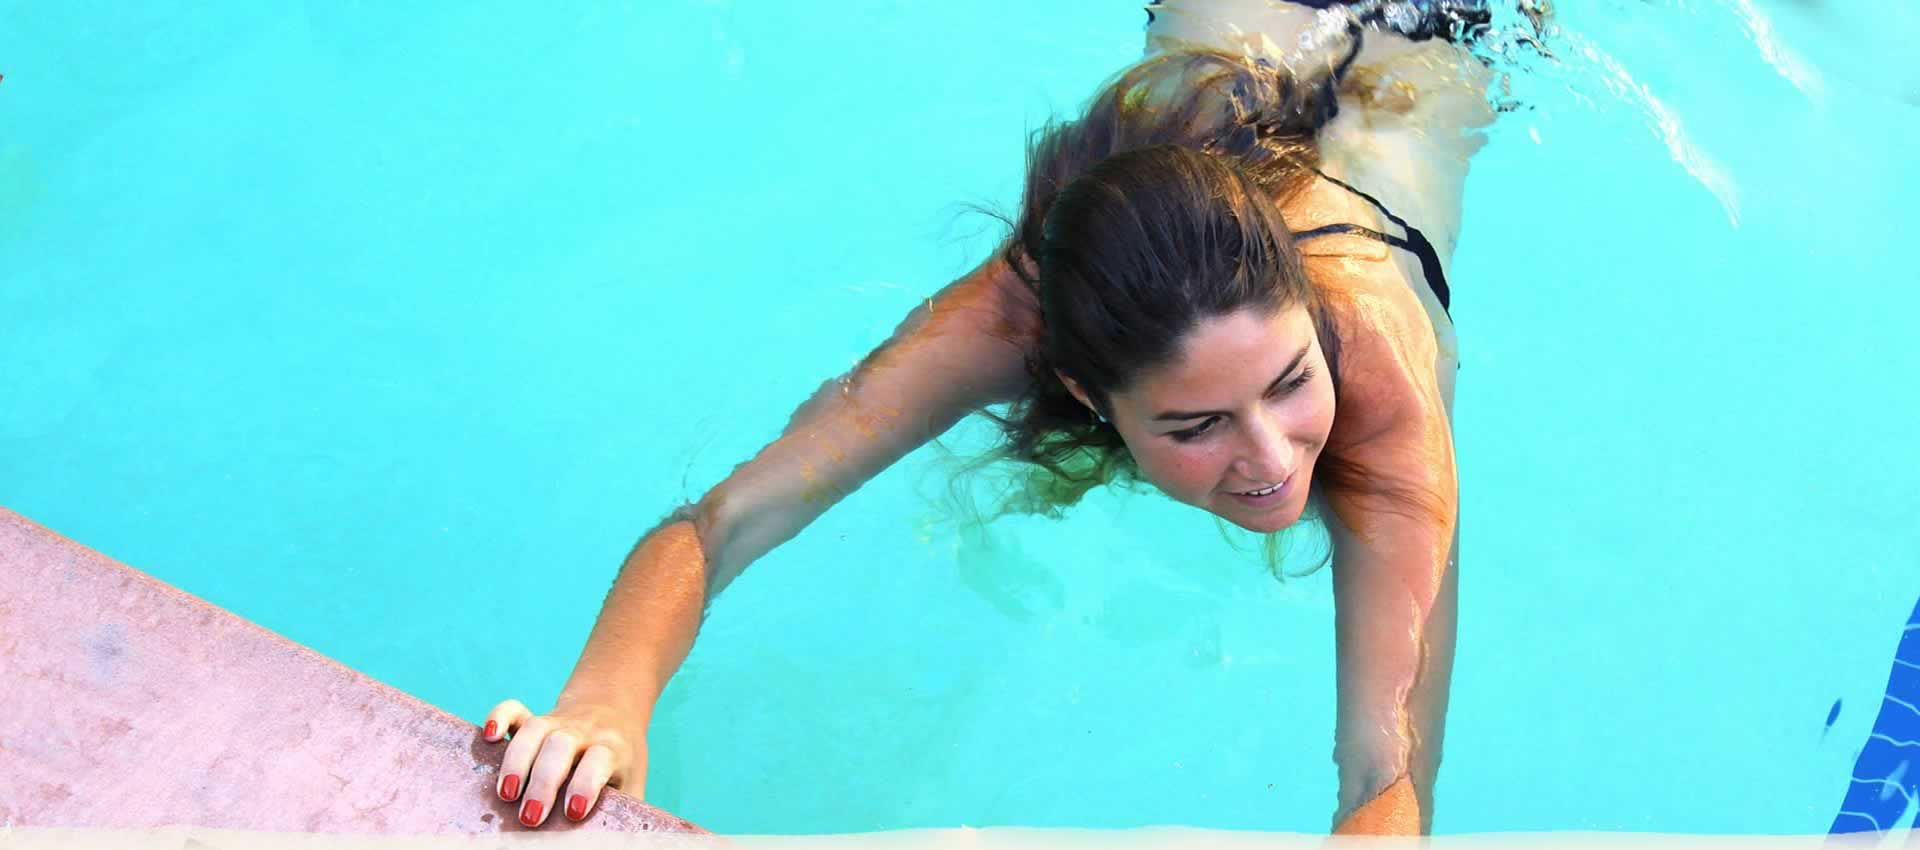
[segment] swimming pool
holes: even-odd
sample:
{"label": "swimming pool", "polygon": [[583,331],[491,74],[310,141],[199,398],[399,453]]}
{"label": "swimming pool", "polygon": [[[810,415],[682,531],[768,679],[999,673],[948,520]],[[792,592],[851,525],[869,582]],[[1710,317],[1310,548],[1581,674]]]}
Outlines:
{"label": "swimming pool", "polygon": [[[0,6],[0,503],[453,712],[474,718],[508,695],[541,709],[560,687],[619,561],[637,534],[760,446],[819,381],[852,365],[915,302],[979,258],[998,231],[964,204],[1012,205],[1025,132],[1139,53],[1140,12],[1111,2],[809,5],[718,1],[579,5],[563,13],[481,2],[421,11],[374,3]],[[1671,2],[1563,7],[1562,65],[1525,78],[1475,168],[1453,280],[1463,366],[1456,412],[1463,495],[1462,622],[1436,831],[1822,832],[1833,819],[1920,581],[1910,418],[1920,409],[1903,213],[1920,171],[1904,148],[1920,129],[1920,72],[1884,64],[1920,27],[1900,3]],[[719,832],[825,832],[966,824],[1324,830],[1333,805],[1331,596],[1324,573],[1278,585],[1202,517],[1149,495],[1097,495],[1063,522],[1021,519],[961,532],[941,517],[943,454],[930,449],[877,479],[727,590],[653,723],[649,800]]]}

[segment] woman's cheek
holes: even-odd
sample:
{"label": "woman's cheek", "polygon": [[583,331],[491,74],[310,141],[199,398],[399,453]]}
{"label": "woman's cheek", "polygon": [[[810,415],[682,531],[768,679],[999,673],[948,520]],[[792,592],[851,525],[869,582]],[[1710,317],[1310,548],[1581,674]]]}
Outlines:
{"label": "woman's cheek", "polygon": [[1330,393],[1323,399],[1315,399],[1313,403],[1305,406],[1288,426],[1289,435],[1296,445],[1315,451],[1325,444],[1331,430],[1334,408]]}
{"label": "woman's cheek", "polygon": [[1204,501],[1212,489],[1215,478],[1211,471],[1214,464],[1212,452],[1202,448],[1157,447],[1146,454],[1136,453],[1136,458],[1144,475],[1158,488],[1183,501],[1192,502]]}
{"label": "woman's cheek", "polygon": [[1172,495],[1179,496],[1177,466],[1168,456],[1167,452],[1156,447],[1136,445],[1131,449],[1136,464],[1142,476],[1147,482]]}

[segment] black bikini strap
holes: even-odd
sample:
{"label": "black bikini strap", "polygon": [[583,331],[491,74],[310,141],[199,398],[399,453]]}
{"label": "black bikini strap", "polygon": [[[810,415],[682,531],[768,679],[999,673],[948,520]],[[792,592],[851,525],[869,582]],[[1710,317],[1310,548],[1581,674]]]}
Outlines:
{"label": "black bikini strap", "polygon": [[1296,239],[1306,239],[1324,235],[1343,234],[1351,234],[1373,239],[1397,247],[1415,250],[1415,246],[1406,239],[1359,225],[1348,223],[1337,223],[1294,234]]}
{"label": "black bikini strap", "polygon": [[1350,184],[1319,171],[1315,171],[1323,178],[1341,187],[1367,201],[1374,206],[1387,218],[1404,229],[1412,230],[1411,226],[1403,219],[1394,214],[1383,204],[1373,196],[1362,191]]}
{"label": "black bikini strap", "polygon": [[1436,250],[1428,238],[1418,229],[1396,215],[1377,199],[1349,184],[1315,169],[1320,176],[1369,202],[1386,218],[1403,229],[1407,235],[1398,237],[1353,224],[1344,223],[1328,225],[1296,234],[1296,240],[1337,233],[1359,235],[1411,251],[1421,263],[1423,275],[1444,309],[1450,312],[1450,291]]}

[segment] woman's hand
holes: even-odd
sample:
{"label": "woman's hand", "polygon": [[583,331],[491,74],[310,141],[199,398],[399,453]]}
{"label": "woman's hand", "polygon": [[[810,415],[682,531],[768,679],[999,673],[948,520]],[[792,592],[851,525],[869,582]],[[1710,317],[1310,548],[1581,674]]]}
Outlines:
{"label": "woman's hand", "polygon": [[606,702],[568,698],[564,693],[553,710],[537,717],[519,700],[504,700],[487,715],[482,737],[491,744],[511,739],[504,752],[495,792],[505,801],[521,801],[519,820],[524,826],[537,827],[554,813],[556,802],[563,801],[565,816],[574,821],[583,820],[597,802],[603,788],[612,786],[637,796],[643,794],[647,761],[645,736],[647,723],[644,715]]}
{"label": "woman's hand", "polygon": [[1423,834],[1422,819],[1419,805],[1411,783],[1404,777],[1392,783],[1382,793],[1368,801],[1336,824],[1334,835],[1415,836]]}

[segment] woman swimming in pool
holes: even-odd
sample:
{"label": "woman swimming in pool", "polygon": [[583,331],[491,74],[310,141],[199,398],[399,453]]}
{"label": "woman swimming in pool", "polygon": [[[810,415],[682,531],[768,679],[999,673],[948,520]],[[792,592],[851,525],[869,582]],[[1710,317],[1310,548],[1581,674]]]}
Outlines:
{"label": "woman swimming in pool", "polygon": [[801,407],[783,434],[704,496],[644,537],[626,560],[574,671],[553,709],[542,716],[509,699],[489,713],[483,735],[506,746],[497,790],[531,826],[545,822],[559,799],[568,818],[582,819],[608,785],[640,793],[646,773],[645,735],[656,699],[689,650],[707,601],[760,555],[792,537],[838,499],[969,413],[1007,402],[1005,456],[1042,467],[1054,485],[1033,497],[1041,510],[1074,500],[1088,487],[1127,475],[1254,532],[1279,532],[1312,513],[1331,531],[1338,659],[1335,828],[1347,832],[1429,831],[1454,646],[1456,490],[1450,419],[1456,361],[1446,274],[1457,233],[1466,163],[1492,116],[1484,97],[1485,70],[1453,42],[1486,21],[1484,2],[1168,0],[1149,7],[1148,56],[1098,93],[1082,118],[1048,129],[1032,148],[1019,218],[1005,248],[912,313],[888,342]]}

